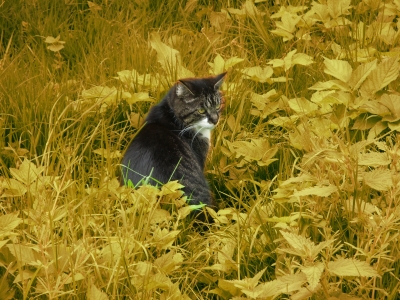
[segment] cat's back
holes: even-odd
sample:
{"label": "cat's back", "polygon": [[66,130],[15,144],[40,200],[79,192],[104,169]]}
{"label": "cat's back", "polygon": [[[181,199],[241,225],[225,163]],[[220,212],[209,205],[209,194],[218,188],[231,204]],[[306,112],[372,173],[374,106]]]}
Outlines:
{"label": "cat's back", "polygon": [[179,132],[165,126],[165,124],[155,123],[146,123],[136,135],[127,149],[122,161],[123,171],[123,181],[130,180],[136,185],[145,177],[149,175],[162,183],[164,183],[174,177],[173,172],[178,166],[184,164],[189,165],[191,170],[197,172],[202,172],[199,162],[192,149],[185,139],[179,136]]}

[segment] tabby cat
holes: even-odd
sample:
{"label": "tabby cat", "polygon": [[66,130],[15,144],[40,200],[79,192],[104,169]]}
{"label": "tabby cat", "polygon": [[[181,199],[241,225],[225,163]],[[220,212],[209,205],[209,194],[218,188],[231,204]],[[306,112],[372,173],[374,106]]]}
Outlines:
{"label": "tabby cat", "polygon": [[145,120],[145,124],[137,134],[127,149],[122,161],[122,178],[124,185],[130,181],[136,186],[145,183],[158,186],[171,180],[178,180],[184,187],[184,191],[190,200],[188,204],[198,204],[202,203],[211,206],[215,206],[207,181],[204,175],[204,169],[210,142],[210,132],[217,125],[224,102],[222,94],[219,90],[222,85],[225,73],[213,77],[181,79],[172,87],[158,105],[152,108]]}

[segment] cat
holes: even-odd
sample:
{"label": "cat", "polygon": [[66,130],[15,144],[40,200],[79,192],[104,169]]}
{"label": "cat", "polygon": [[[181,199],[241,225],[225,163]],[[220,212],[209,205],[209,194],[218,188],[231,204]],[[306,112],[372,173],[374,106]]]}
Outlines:
{"label": "cat", "polygon": [[122,183],[127,184],[130,180],[135,187],[143,183],[154,185],[160,185],[172,180],[178,180],[184,186],[183,191],[189,200],[189,204],[205,204],[216,209],[216,205],[212,197],[208,183],[204,175],[204,169],[209,148],[211,131],[218,123],[224,103],[224,99],[220,89],[226,73],[212,77],[179,79],[172,87],[158,105],[152,107],[147,116],[144,125],[136,135],[124,154],[121,164],[122,172]]}

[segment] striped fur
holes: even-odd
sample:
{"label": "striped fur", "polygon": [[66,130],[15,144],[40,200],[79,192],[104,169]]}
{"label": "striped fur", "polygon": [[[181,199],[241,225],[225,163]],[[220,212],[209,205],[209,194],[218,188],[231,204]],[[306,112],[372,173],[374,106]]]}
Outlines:
{"label": "striped fur", "polygon": [[171,180],[179,180],[184,186],[184,192],[191,200],[190,204],[196,204],[203,203],[214,207],[214,203],[204,173],[204,168],[210,140],[210,131],[217,125],[224,102],[222,94],[219,90],[226,73],[214,77],[200,78],[192,78],[179,80],[169,91],[159,104],[153,107],[145,120],[145,124],[128,147],[122,161],[122,180],[124,184],[130,180],[136,187],[145,181],[153,185],[166,183]]}

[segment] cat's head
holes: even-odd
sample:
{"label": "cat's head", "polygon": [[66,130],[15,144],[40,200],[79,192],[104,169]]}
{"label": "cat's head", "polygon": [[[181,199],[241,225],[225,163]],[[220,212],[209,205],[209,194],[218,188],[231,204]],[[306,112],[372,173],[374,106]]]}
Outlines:
{"label": "cat's head", "polygon": [[192,78],[182,79],[177,82],[174,87],[174,94],[170,99],[169,104],[173,110],[175,115],[182,124],[186,127],[192,126],[201,132],[202,128],[204,132],[213,129],[218,122],[224,103],[222,92],[219,90],[223,82],[224,77],[226,73],[223,73],[214,77],[198,78]]}

